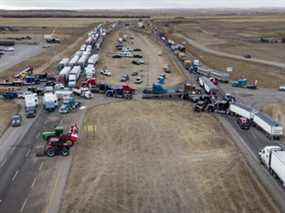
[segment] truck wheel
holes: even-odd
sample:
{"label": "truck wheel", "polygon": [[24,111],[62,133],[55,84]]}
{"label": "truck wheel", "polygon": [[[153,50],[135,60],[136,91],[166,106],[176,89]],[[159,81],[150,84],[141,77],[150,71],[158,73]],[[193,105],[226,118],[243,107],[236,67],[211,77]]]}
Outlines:
{"label": "truck wheel", "polygon": [[46,151],[47,156],[50,157],[54,157],[56,154],[56,152],[54,148],[52,146],[50,149],[49,147]]}
{"label": "truck wheel", "polygon": [[63,147],[61,152],[62,156],[66,157],[66,156],[70,155],[68,154],[70,153],[68,148],[67,147]]}

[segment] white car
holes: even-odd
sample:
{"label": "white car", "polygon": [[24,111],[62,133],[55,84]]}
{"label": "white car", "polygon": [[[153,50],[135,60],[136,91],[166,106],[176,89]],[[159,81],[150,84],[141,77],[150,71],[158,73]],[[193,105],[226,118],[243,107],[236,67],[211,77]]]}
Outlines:
{"label": "white car", "polygon": [[285,86],[280,86],[279,89],[279,91],[285,91]]}
{"label": "white car", "polygon": [[111,71],[103,69],[103,70],[100,71],[101,74],[105,76],[111,76],[112,75]]}

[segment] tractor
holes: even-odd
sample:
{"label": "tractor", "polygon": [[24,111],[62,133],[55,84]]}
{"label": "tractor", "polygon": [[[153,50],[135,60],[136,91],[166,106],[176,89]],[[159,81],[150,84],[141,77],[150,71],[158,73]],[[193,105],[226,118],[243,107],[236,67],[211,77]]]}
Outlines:
{"label": "tractor", "polygon": [[64,156],[68,156],[69,154],[69,150],[78,140],[78,128],[76,125],[72,125],[74,126],[71,126],[70,130],[67,134],[63,134],[64,130],[63,131],[63,127],[56,127],[54,131],[50,131],[42,133],[42,138],[47,142],[45,150],[46,155],[50,157],[53,157],[58,154],[62,154]]}
{"label": "tractor", "polygon": [[63,156],[68,156],[70,152],[70,146],[68,145],[63,141],[62,141],[60,137],[51,137],[48,142],[46,147],[45,152],[48,157],[53,157],[58,154],[61,154]]}

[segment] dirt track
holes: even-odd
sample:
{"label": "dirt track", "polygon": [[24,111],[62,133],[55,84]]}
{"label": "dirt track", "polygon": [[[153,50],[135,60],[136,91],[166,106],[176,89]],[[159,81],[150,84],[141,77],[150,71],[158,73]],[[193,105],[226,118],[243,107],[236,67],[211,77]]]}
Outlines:
{"label": "dirt track", "polygon": [[[189,103],[182,103],[146,101],[135,101],[107,105],[92,109],[86,117],[84,137],[76,152],[65,196],[62,212],[182,212],[265,212],[278,212],[271,199],[260,184],[250,172],[237,148],[233,145],[228,135],[215,118],[205,114],[194,116]],[[94,124],[94,128],[89,127]]]}

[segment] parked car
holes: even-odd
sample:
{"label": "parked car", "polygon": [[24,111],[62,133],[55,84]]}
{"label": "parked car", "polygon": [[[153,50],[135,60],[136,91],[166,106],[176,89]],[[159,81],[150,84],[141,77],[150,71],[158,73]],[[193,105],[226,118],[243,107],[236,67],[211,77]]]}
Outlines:
{"label": "parked car", "polygon": [[249,54],[247,54],[243,56],[245,57],[243,58],[251,59],[253,57]]}
{"label": "parked car", "polygon": [[143,83],[143,81],[141,77],[137,77],[135,81],[135,84],[139,84]]}
{"label": "parked car", "polygon": [[285,91],[285,86],[280,86],[279,89],[279,91]]}
{"label": "parked car", "polygon": [[121,82],[125,82],[129,80],[129,75],[128,74],[124,74],[121,78],[120,80]]}
{"label": "parked car", "polygon": [[111,76],[112,74],[110,70],[104,69],[100,71],[101,74],[105,76]]}
{"label": "parked car", "polygon": [[142,55],[138,55],[136,54],[132,56],[135,58],[143,58],[143,56]]}
{"label": "parked car", "polygon": [[123,57],[119,54],[115,54],[111,57],[114,58],[121,58]]}
{"label": "parked car", "polygon": [[17,115],[13,115],[11,119],[11,126],[13,127],[17,127],[21,126],[22,120],[22,116],[18,114]]}
{"label": "parked car", "polygon": [[138,72],[134,72],[130,75],[135,76],[139,75],[138,74]]}
{"label": "parked car", "polygon": [[136,65],[140,65],[145,63],[143,59],[139,59],[137,60],[133,60],[132,63]]}
{"label": "parked car", "polygon": [[132,51],[137,52],[143,51],[139,48],[136,48]]}

